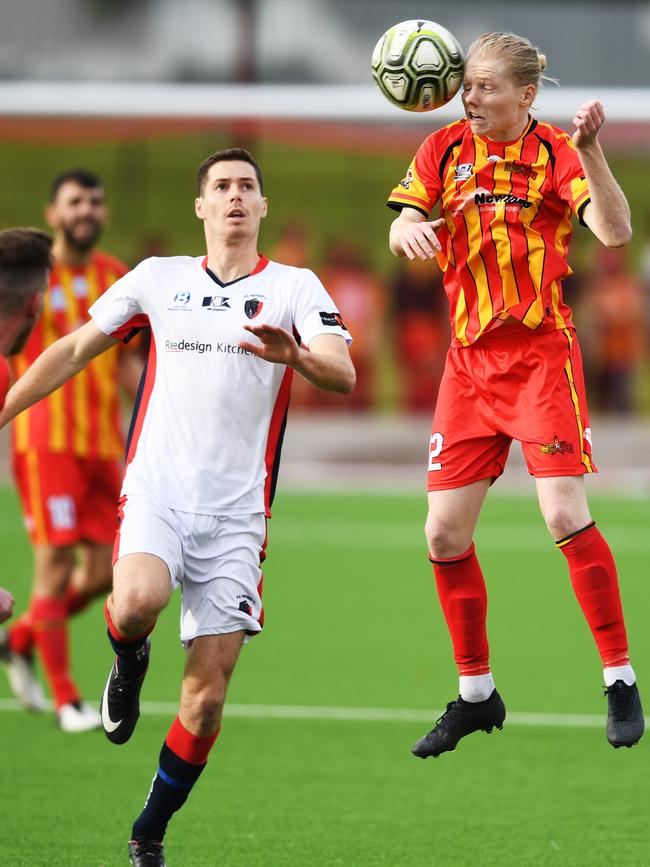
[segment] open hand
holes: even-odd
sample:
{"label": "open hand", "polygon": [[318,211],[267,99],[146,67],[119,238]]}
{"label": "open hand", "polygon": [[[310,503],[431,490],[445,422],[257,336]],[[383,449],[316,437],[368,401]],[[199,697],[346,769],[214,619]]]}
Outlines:
{"label": "open hand", "polygon": [[255,343],[247,341],[239,341],[239,347],[268,362],[279,363],[292,366],[298,361],[300,354],[299,346],[292,334],[281,327],[268,324],[256,325],[244,325],[245,329],[258,338],[261,343]]}

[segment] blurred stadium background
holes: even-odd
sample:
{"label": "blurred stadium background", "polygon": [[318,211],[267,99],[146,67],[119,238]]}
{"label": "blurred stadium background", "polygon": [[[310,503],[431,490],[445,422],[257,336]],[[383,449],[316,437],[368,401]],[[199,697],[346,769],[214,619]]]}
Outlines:
{"label": "blurred stadium background", "polygon": [[[608,156],[632,205],[635,234],[630,249],[603,251],[586,231],[576,228],[572,256],[574,276],[565,284],[583,342],[596,448],[604,474],[593,485],[650,490],[645,452],[650,411],[649,335],[650,331],[650,90],[650,4],[646,2],[548,2],[543,6],[510,2],[402,2],[398,9],[386,0],[174,0],[48,0],[4,0],[0,38],[0,162],[3,174],[0,225],[40,224],[48,182],[58,170],[82,163],[104,176],[113,217],[102,246],[133,264],[148,254],[200,253],[203,238],[192,211],[194,169],[204,156],[219,147],[238,143],[252,148],[265,169],[272,212],[263,234],[264,251],[282,260],[310,266],[319,273],[340,306],[353,335],[359,385],[352,399],[324,398],[298,386],[293,397],[294,424],[285,449],[285,481],[311,482],[323,456],[331,463],[324,476],[334,479],[332,463],[342,465],[344,477],[421,484],[431,410],[448,338],[446,307],[437,270],[392,259],[385,238],[391,217],[383,202],[429,128],[459,115],[459,100],[432,115],[414,116],[388,105],[371,83],[368,59],[376,39],[396,19],[426,15],[449,25],[465,47],[479,32],[506,28],[528,35],[548,55],[548,71],[561,85],[548,85],[538,99],[539,116],[568,127],[575,108],[586,98],[601,98],[609,118],[603,134]],[[505,482],[517,487],[521,480],[518,451]],[[321,434],[310,439],[299,419],[301,412],[310,429],[317,413]],[[348,415],[346,425],[319,420],[322,412]]]}
{"label": "blurred stadium background", "polygon": [[[315,269],[338,302],[353,337],[360,385],[352,399],[312,394],[298,383],[286,440],[267,581],[269,633],[246,653],[232,691],[233,710],[308,705],[313,717],[228,721],[228,739],[195,802],[171,832],[176,865],[291,865],[533,867],[649,867],[646,805],[650,786],[642,752],[605,752],[596,660],[535,507],[518,448],[498,492],[532,497],[527,504],[507,497],[489,503],[478,534],[489,574],[496,658],[515,713],[507,737],[471,741],[445,763],[411,766],[405,753],[430,711],[455,685],[446,634],[434,601],[422,540],[424,470],[432,408],[448,340],[446,305],[437,271],[391,258],[386,241],[391,216],[384,201],[429,128],[460,115],[459,101],[431,115],[411,116],[385,103],[370,80],[369,57],[378,37],[396,20],[427,16],[449,27],[465,47],[482,31],[511,30],[529,36],[548,56],[548,73],[561,83],[540,93],[538,115],[568,128],[574,109],[587,98],[601,98],[609,118],[602,135],[609,159],[631,203],[635,235],[629,249],[605,252],[577,227],[571,256],[575,275],[565,284],[583,343],[600,476],[589,480],[600,525],[608,529],[626,579],[628,618],[642,668],[649,654],[641,644],[647,608],[650,378],[650,2],[569,0],[540,3],[353,0],[3,0],[0,21],[0,226],[40,225],[50,180],[59,170],[84,165],[105,178],[112,221],[101,246],[132,264],[150,254],[202,253],[202,232],[193,214],[194,176],[199,161],[219,147],[242,144],[253,151],[264,167],[271,208],[261,244],[267,255]],[[0,806],[15,824],[15,834],[0,834],[0,866],[121,864],[125,823],[139,807],[174,705],[181,659],[175,645],[175,612],[166,612],[157,631],[157,656],[146,696],[151,703],[132,748],[108,758],[93,739],[70,742],[40,717],[3,713],[0,723],[7,777]],[[30,580],[30,554],[7,475],[4,439],[0,441],[0,532],[9,565],[4,582],[24,604]],[[74,624],[75,663],[89,698],[99,691],[107,658],[99,606]],[[337,705],[389,708],[384,722],[362,723],[317,713]],[[62,762],[69,768],[67,798],[42,798],[43,781],[57,780]],[[350,496],[281,495],[290,487],[311,491],[346,487]],[[123,802],[111,797],[102,785],[108,772],[124,782]],[[543,722],[545,712],[574,714],[573,721]],[[82,835],[69,833],[80,819],[68,802],[82,804]],[[13,708],[3,679],[0,700],[3,711]],[[206,834],[223,859],[204,854]],[[378,490],[413,494],[399,499],[377,497]],[[560,636],[547,646],[549,623]]]}

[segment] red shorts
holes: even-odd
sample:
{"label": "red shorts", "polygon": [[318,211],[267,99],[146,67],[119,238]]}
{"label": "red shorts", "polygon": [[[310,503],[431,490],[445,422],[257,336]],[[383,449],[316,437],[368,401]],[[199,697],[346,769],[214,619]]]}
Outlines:
{"label": "red shorts", "polygon": [[121,462],[114,460],[82,458],[68,453],[55,453],[32,449],[25,453],[13,455],[13,473],[22,503],[25,523],[33,544],[63,546],[85,541],[112,545],[117,527],[117,505],[120,493],[122,474]]}
{"label": "red shorts", "polygon": [[487,478],[496,479],[503,472],[512,440],[520,440],[530,475],[537,477],[572,476],[598,471],[591,459],[591,439],[580,350],[574,330],[537,333],[506,326],[482,337],[470,347],[451,347],[448,353],[435,412],[429,453],[428,491],[454,489]]}

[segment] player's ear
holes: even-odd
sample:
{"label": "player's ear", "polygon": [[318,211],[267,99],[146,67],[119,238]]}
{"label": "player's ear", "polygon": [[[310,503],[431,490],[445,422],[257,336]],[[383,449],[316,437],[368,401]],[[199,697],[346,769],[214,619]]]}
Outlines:
{"label": "player's ear", "polygon": [[533,84],[529,84],[523,89],[522,96],[522,105],[529,107],[531,106],[535,98],[536,94],[536,89]]}
{"label": "player's ear", "polygon": [[261,214],[262,218],[266,217],[268,213],[268,199],[265,197],[263,197],[264,204],[263,207],[262,212]]}
{"label": "player's ear", "polygon": [[195,200],[195,213],[197,217],[202,220],[204,219],[202,211],[203,198],[198,196]]}
{"label": "player's ear", "polygon": [[56,208],[54,203],[49,203],[44,210],[44,214],[46,222],[51,228],[56,228],[57,221],[56,220]]}

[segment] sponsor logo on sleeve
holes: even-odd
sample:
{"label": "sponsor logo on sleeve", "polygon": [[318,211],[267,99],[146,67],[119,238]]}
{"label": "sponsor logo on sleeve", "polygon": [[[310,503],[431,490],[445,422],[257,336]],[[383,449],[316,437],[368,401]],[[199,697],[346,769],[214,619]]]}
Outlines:
{"label": "sponsor logo on sleeve", "polygon": [[412,168],[409,168],[406,177],[399,182],[400,185],[406,189],[409,189],[414,179],[413,172]]}
{"label": "sponsor logo on sleeve", "polygon": [[344,324],[340,313],[336,312],[337,311],[331,312],[320,311],[319,313],[322,323],[327,326],[338,327],[346,331],[348,330]]}

